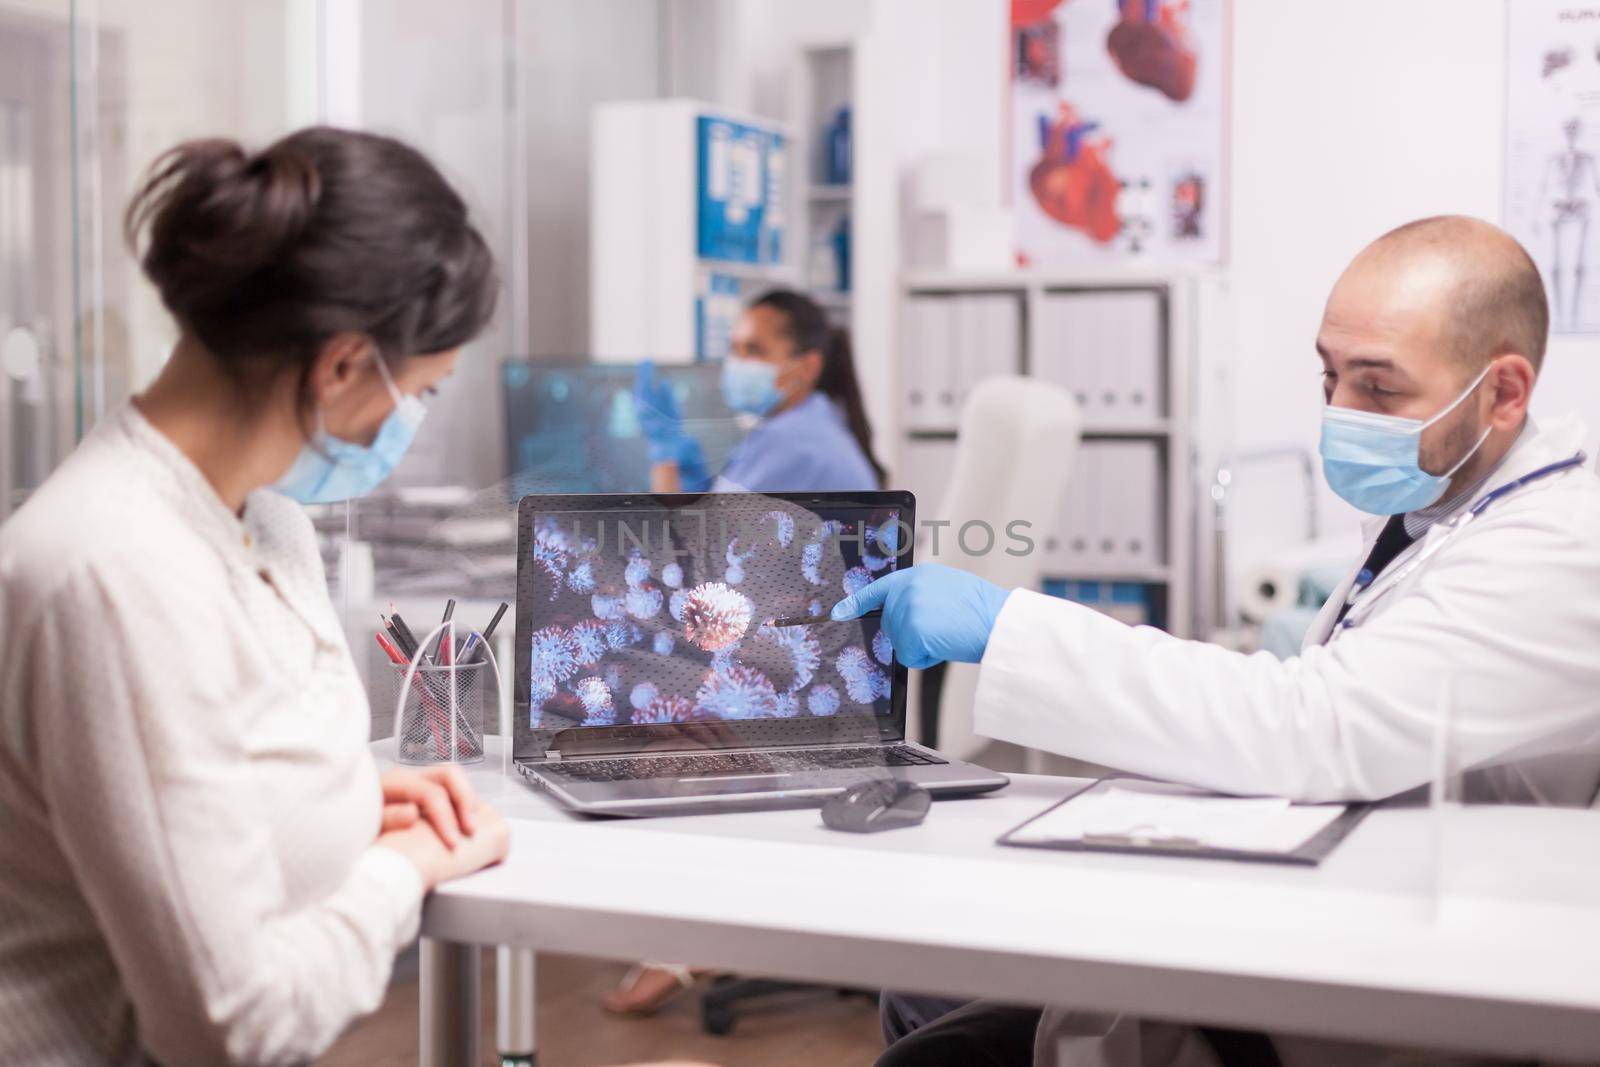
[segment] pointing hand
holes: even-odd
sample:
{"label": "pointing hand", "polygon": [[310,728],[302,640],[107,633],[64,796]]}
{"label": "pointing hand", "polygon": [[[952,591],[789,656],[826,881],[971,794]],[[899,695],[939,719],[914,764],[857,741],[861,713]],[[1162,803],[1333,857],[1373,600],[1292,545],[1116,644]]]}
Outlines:
{"label": "pointing hand", "polygon": [[881,607],[884,628],[900,662],[912,668],[924,668],[943,661],[978,663],[983,657],[991,631],[1010,592],[972,574],[933,562],[888,574],[834,605],[830,618],[844,622]]}

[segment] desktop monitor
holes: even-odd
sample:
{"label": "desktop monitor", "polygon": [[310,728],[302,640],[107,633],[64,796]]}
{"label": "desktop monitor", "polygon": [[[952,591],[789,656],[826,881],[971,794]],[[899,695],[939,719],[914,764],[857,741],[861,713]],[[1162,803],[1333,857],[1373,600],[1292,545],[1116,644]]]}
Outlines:
{"label": "desktop monitor", "polygon": [[[639,364],[551,363],[516,359],[503,362],[501,380],[505,412],[507,470],[519,493],[583,493],[640,492],[649,490],[649,458],[634,399],[634,384]],[[656,366],[656,372],[676,396],[686,432],[700,442],[709,472],[716,474],[746,432],[746,425],[722,400],[719,386],[720,362]]]}

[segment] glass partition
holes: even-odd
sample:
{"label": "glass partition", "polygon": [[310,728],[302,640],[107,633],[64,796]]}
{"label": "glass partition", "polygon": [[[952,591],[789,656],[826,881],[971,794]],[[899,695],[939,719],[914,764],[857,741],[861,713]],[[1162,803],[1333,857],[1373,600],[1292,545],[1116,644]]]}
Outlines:
{"label": "glass partition", "polygon": [[0,428],[0,520],[14,510],[99,419],[159,370],[175,338],[173,326],[153,291],[143,284],[122,236],[121,215],[141,172],[161,151],[186,138],[223,135],[250,142],[272,137],[314,117],[313,99],[299,89],[314,64],[315,41],[308,6],[293,0],[212,0],[151,4],[128,0],[13,0],[0,6]]}
{"label": "glass partition", "polygon": [[[1544,914],[1556,923],[1570,909],[1594,919],[1600,899],[1600,731],[1593,726],[1593,707],[1521,706],[1467,671],[1441,681],[1435,747],[1435,777],[1432,800],[1437,846],[1437,914],[1441,922],[1482,922],[1485,905],[1525,908],[1524,919]],[[1536,742],[1508,743],[1510,736],[1541,738]]]}

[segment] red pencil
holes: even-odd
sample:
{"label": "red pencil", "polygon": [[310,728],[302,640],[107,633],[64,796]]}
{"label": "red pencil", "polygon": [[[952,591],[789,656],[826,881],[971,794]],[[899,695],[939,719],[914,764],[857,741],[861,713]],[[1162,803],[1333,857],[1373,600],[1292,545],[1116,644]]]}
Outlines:
{"label": "red pencil", "polygon": [[408,662],[395,645],[381,632],[376,632],[375,638],[384,651],[396,665],[404,665]]}

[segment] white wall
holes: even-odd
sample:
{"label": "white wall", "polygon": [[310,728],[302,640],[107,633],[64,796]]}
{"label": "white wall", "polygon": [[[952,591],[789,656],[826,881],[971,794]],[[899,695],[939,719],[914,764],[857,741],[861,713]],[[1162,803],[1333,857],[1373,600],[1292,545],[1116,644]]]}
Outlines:
{"label": "white wall", "polygon": [[[1313,343],[1327,291],[1350,258],[1371,239],[1406,220],[1441,213],[1465,213],[1498,222],[1501,212],[1505,6],[1502,0],[1347,0],[1337,5],[1282,4],[1266,0],[1235,0],[1230,264],[1239,346],[1232,368],[1232,394],[1209,399],[1231,409],[1235,448],[1284,443],[1316,450],[1320,397]],[[1535,415],[1574,408],[1600,429],[1600,353],[1594,339],[1554,338],[1535,398]],[[1351,510],[1325,492],[1325,528],[1342,529],[1356,521]]]}
{"label": "white wall", "polygon": [[661,23],[657,0],[543,0],[519,8],[519,64],[527,141],[525,191],[527,201],[529,353],[537,357],[582,357],[588,352],[589,194],[590,122],[593,106],[604,101],[650,98],[661,93]]}

